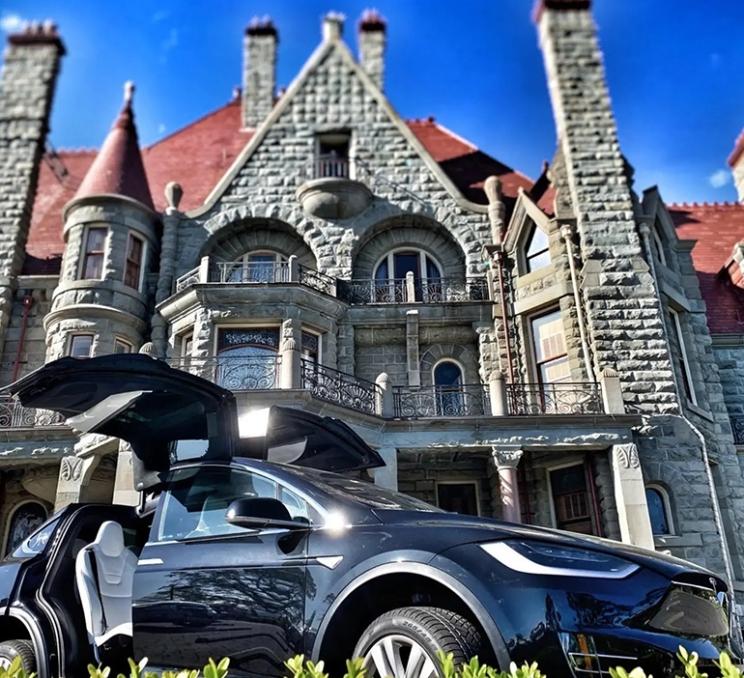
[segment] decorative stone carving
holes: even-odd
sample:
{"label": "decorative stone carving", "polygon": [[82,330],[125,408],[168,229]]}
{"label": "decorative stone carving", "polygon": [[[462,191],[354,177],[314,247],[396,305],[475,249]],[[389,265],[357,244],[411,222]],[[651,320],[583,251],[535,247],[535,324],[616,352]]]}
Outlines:
{"label": "decorative stone carving", "polygon": [[492,448],[492,457],[497,468],[516,468],[518,465],[523,455],[523,450],[519,449],[510,449]]}
{"label": "decorative stone carving", "polygon": [[183,189],[179,183],[171,181],[166,184],[164,191],[167,204],[167,211],[170,213],[177,211],[183,195]]}
{"label": "decorative stone carving", "polygon": [[615,453],[619,461],[624,468],[640,468],[640,461],[638,451],[635,443],[629,443],[625,444],[614,445],[614,449]]}
{"label": "decorative stone carving", "polygon": [[306,182],[299,187],[296,194],[298,200],[307,214],[325,219],[348,219],[361,213],[369,206],[373,198],[371,191],[363,183],[345,178],[321,178]]}
{"label": "decorative stone carving", "polygon": [[61,464],[60,477],[67,482],[76,482],[80,480],[83,468],[83,459],[76,456],[63,457]]}

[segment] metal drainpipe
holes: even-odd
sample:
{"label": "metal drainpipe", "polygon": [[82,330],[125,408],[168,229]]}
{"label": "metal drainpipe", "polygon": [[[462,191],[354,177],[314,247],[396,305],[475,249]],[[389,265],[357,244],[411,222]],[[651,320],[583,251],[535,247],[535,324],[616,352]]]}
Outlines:
{"label": "metal drainpipe", "polygon": [[576,308],[585,370],[588,379],[595,381],[596,377],[592,368],[586,336],[584,315],[580,297],[574,257],[573,243],[572,239],[573,235],[573,228],[568,224],[561,225],[560,234],[566,244],[569,263],[574,300]]}
{"label": "metal drainpipe", "polygon": [[[687,418],[680,403],[678,403],[679,414],[673,415],[682,420],[698,439],[701,444],[701,456],[704,464],[711,500],[713,504],[714,520],[721,544],[727,582],[732,600],[735,606],[734,580],[733,567],[729,548],[723,525],[722,516],[716,488],[711,468],[706,441],[704,436],[694,423]],[[639,228],[644,248],[658,297],[661,299],[654,257],[649,237],[650,229],[647,223],[642,223]],[[666,342],[669,347],[669,335],[664,309],[660,308],[662,320],[662,330]],[[742,639],[742,632],[737,615],[734,608],[732,616],[734,627],[740,643]],[[671,370],[677,393],[681,393],[675,369],[673,364]]]}
{"label": "metal drainpipe", "polygon": [[503,251],[497,251],[496,256],[499,290],[501,309],[502,323],[504,334],[507,361],[508,365],[509,382],[514,383],[513,361],[512,358],[509,321],[506,306],[506,300],[503,276],[503,263],[504,255]]}
{"label": "metal drainpipe", "polygon": [[32,295],[26,295],[23,299],[23,312],[18,347],[14,363],[12,380],[16,382],[20,369],[20,362],[24,346],[29,314],[30,310],[34,302]]}

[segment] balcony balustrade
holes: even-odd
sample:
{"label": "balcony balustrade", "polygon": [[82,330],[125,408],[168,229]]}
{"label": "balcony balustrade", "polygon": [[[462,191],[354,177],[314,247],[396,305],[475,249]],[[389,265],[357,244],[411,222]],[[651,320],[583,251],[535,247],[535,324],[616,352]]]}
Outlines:
{"label": "balcony balustrade", "polygon": [[491,415],[491,410],[488,389],[482,383],[457,386],[402,386],[394,387],[393,391],[395,418],[455,417]]}
{"label": "balcony balustrade", "polygon": [[319,364],[310,360],[302,359],[301,364],[301,378],[302,388],[310,391],[314,397],[358,411],[370,414],[376,414],[376,403],[378,399],[379,388],[376,384]]}
{"label": "balcony balustrade", "polygon": [[349,178],[350,174],[350,163],[348,158],[334,153],[318,155],[315,162],[314,173],[314,178]]}
{"label": "balcony balustrade", "polygon": [[13,428],[26,428],[37,427],[56,426],[64,424],[65,418],[61,415],[51,411],[24,407],[16,400],[9,395],[0,396],[0,429]]}
{"label": "balcony balustrade", "polygon": [[575,383],[562,382],[549,384],[531,383],[506,384],[506,406],[508,415],[546,415],[558,414],[563,415],[592,414],[600,414],[604,412],[604,404],[599,382]]}
{"label": "balcony balustrade", "polygon": [[290,281],[289,263],[285,262],[252,262],[239,261],[235,262],[217,262],[217,282],[224,283],[253,283],[276,284],[286,283]]}

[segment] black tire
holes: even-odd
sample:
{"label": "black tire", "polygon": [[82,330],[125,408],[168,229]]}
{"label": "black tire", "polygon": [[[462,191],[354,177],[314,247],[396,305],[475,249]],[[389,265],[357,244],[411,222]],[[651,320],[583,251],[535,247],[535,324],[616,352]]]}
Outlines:
{"label": "black tire", "polygon": [[[445,609],[433,607],[405,607],[386,612],[371,623],[361,636],[354,651],[354,656],[366,658],[370,676],[374,674],[378,678],[385,678],[375,666],[373,657],[368,655],[378,643],[386,637],[395,638],[403,637],[417,644],[434,664],[437,675],[442,676],[437,657],[437,650],[452,654],[456,667],[482,652],[483,640],[480,633],[471,622],[460,615]],[[401,660],[405,663],[407,657],[403,656]]]}
{"label": "black tire", "polygon": [[21,639],[15,640],[8,640],[0,642],[0,667],[4,662],[11,663],[16,657],[20,657],[22,667],[28,675],[36,671],[36,659],[33,646],[30,641]]}

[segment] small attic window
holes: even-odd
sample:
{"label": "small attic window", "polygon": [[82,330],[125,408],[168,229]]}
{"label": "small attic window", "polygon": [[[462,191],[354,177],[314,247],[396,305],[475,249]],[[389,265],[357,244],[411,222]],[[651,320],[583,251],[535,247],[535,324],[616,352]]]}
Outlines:
{"label": "small attic window", "polygon": [[667,264],[664,245],[661,236],[661,225],[657,219],[652,228],[650,229],[651,233],[653,255],[657,260],[660,263],[666,266]]}
{"label": "small attic window", "polygon": [[547,266],[551,264],[551,260],[549,250],[549,241],[548,236],[538,225],[533,222],[529,235],[526,241],[525,250],[526,271],[531,272]]}
{"label": "small attic window", "polygon": [[315,171],[315,178],[350,178],[350,163],[349,159],[351,135],[347,132],[335,132],[317,135]]}

